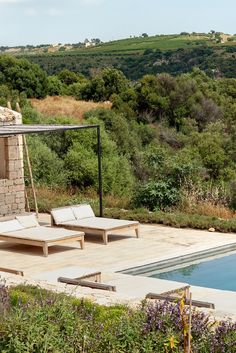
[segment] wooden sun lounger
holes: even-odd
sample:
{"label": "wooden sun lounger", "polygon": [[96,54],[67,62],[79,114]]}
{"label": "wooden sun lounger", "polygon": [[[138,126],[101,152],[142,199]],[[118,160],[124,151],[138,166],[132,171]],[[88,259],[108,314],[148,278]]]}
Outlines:
{"label": "wooden sun lounger", "polygon": [[82,286],[87,287],[94,289],[98,289],[111,291],[115,292],[116,291],[116,287],[112,285],[101,283],[91,281],[87,281],[82,279],[74,279],[63,277],[59,277],[58,280],[58,282],[64,283],[72,285]]}
{"label": "wooden sun lounger", "polygon": [[[175,302],[179,300],[181,298],[178,296],[171,296],[163,294],[149,293],[146,296],[147,299],[151,299],[162,300],[166,301]],[[198,307],[202,307],[206,308],[215,309],[215,307],[214,303],[206,302],[204,301],[192,300],[192,305]],[[185,302],[186,305],[189,305],[190,303],[189,299],[186,299]]]}
{"label": "wooden sun lounger", "polygon": [[70,266],[51,271],[39,273],[33,276],[34,279],[42,280],[55,283],[56,282],[66,283],[67,284],[92,288],[94,289],[98,289],[112,291],[116,291],[116,286],[112,285],[101,283],[101,272],[95,269],[89,268],[85,268],[78,266]]}
{"label": "wooden sun lounger", "polygon": [[[71,231],[64,229],[59,229],[55,227],[47,227],[41,226],[25,227],[16,220],[0,222],[0,240],[9,242],[14,243],[37,246],[43,248],[44,257],[48,257],[48,249],[50,246],[63,244],[63,243],[75,241],[79,241],[82,249],[84,248],[84,233],[76,231]],[[29,217],[27,216],[21,216],[24,217]]]}
{"label": "wooden sun lounger", "polygon": [[90,234],[101,235],[103,239],[103,242],[106,246],[108,243],[108,235],[114,232],[121,231],[134,230],[137,238],[140,236],[140,227],[139,222],[135,221],[105,218],[95,217],[93,211],[89,205],[79,205],[75,206],[53,209],[51,212],[51,224],[54,226],[61,227],[72,230],[78,230],[82,231],[86,234]]}

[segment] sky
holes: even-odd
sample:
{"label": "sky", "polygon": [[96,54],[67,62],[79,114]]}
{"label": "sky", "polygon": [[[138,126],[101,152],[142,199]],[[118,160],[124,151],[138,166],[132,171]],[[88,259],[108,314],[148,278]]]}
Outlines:
{"label": "sky", "polygon": [[83,42],[87,38],[99,38],[103,41],[125,38],[132,36],[138,36],[145,32],[149,35],[179,33],[184,31],[191,32],[207,32],[214,30],[232,34],[236,33],[235,17],[236,11],[236,0],[125,0],[0,0],[0,46],[32,45],[44,44],[71,43]]}

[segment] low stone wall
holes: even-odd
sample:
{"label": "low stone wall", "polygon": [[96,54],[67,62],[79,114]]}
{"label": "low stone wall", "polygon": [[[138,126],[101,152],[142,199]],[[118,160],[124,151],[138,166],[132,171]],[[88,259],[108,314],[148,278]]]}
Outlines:
{"label": "low stone wall", "polygon": [[[0,177],[0,217],[13,214],[18,214],[24,212],[25,208],[25,196],[24,192],[25,188],[24,179],[23,156],[23,151],[22,136],[14,136],[1,138],[1,142],[0,146],[1,150],[0,157],[1,155],[0,166],[1,170]],[[21,114],[18,113],[5,108],[0,108],[0,126],[22,124],[22,119]]]}

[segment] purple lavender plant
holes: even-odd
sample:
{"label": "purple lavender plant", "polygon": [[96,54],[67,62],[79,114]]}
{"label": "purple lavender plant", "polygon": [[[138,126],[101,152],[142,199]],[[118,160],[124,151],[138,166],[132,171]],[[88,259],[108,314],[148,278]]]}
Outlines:
{"label": "purple lavender plant", "polygon": [[10,297],[7,288],[4,283],[1,283],[0,286],[0,314],[2,314],[9,310],[10,306]]}
{"label": "purple lavender plant", "polygon": [[220,321],[215,329],[213,337],[212,335],[210,353],[227,353],[225,352],[235,353],[236,351],[236,322],[233,322],[229,320],[227,321]]}

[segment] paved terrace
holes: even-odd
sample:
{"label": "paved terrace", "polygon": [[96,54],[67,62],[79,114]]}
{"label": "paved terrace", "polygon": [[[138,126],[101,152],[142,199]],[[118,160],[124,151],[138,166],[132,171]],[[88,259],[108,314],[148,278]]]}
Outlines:
{"label": "paved terrace", "polygon": [[[139,276],[124,275],[116,272],[133,267],[140,266],[167,259],[221,246],[236,244],[236,234],[231,234],[185,229],[179,229],[157,225],[141,225],[141,238],[135,238],[134,232],[128,232],[123,235],[111,235],[107,246],[102,244],[101,237],[91,236],[85,236],[85,250],[81,250],[78,242],[49,248],[49,254],[47,258],[43,257],[41,248],[0,242],[0,267],[8,267],[24,271],[26,278],[38,278],[42,272],[52,271],[69,266],[78,266],[92,268],[102,271],[102,281],[116,285],[117,293],[107,292],[82,288],[72,290],[77,294],[89,296],[101,303],[106,303],[118,301],[136,301],[144,298],[146,293],[151,292],[161,293],[175,288],[175,282],[161,280]],[[191,287],[193,299],[214,302],[216,306],[216,315],[230,314],[231,316],[236,315],[236,292],[222,291],[197,287]],[[23,281],[19,276],[10,276],[1,274],[7,279],[7,283]],[[49,215],[40,214],[40,222],[49,223]],[[65,290],[65,285],[57,284],[58,290]]]}

